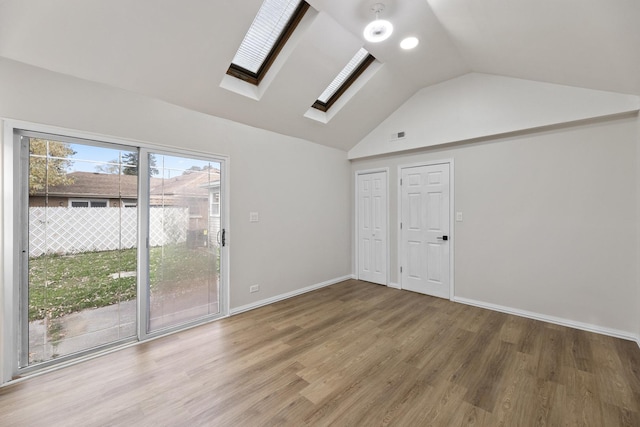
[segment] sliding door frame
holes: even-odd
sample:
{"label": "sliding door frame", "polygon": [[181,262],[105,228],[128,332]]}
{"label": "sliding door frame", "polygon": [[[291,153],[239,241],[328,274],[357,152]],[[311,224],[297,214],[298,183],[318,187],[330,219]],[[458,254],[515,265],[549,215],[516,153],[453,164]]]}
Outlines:
{"label": "sliding door frame", "polygon": [[14,145],[19,148],[20,159],[19,163],[19,176],[15,182],[19,183],[19,190],[20,206],[16,209],[20,212],[19,217],[20,249],[20,268],[18,296],[19,305],[18,312],[19,319],[17,327],[19,339],[18,354],[19,352],[18,368],[19,374],[26,374],[32,371],[40,370],[50,366],[62,364],[68,361],[101,351],[112,347],[116,347],[137,340],[137,335],[132,335],[102,344],[94,348],[89,348],[31,365],[28,364],[30,335],[29,326],[29,242],[29,177],[28,177],[30,157],[28,140],[21,140],[20,137],[48,139],[64,143],[126,151],[129,150],[139,152],[137,147],[114,142],[106,142],[96,139],[81,138],[41,132],[22,128],[14,128]]}
{"label": "sliding door frame", "polygon": [[[22,219],[25,203],[24,181],[21,177],[25,173],[21,160],[24,153],[20,146],[19,137],[15,135],[16,129],[55,135],[68,138],[122,146],[139,151],[139,168],[147,171],[148,161],[143,154],[150,151],[209,160],[220,163],[220,227],[229,235],[230,223],[229,177],[230,161],[228,156],[183,149],[179,150],[135,140],[130,140],[58,127],[15,120],[2,120],[2,125],[1,157],[2,163],[2,222],[0,233],[3,243],[0,249],[0,262],[2,273],[0,279],[0,385],[18,379],[21,374],[45,370],[76,363],[109,351],[113,351],[113,346],[107,346],[103,349],[80,354],[73,358],[48,366],[36,366],[25,369],[20,367],[19,350],[24,344],[21,328],[20,290],[23,285],[23,258],[26,253],[28,240],[23,239],[26,225]],[[140,288],[148,284],[148,254],[143,257],[147,266],[140,270],[140,251],[146,252],[147,236],[138,229],[138,333],[135,341],[122,344],[118,348],[134,345],[156,337],[229,316],[229,239],[220,249],[219,315],[186,323],[150,334],[145,330],[148,323],[148,305],[141,307],[141,299],[148,296],[148,288],[140,293]],[[141,209],[148,209],[149,184],[140,186],[144,176],[139,173],[138,227],[141,227]],[[148,233],[148,219],[145,228]]]}
{"label": "sliding door frame", "polygon": [[[177,325],[150,331],[150,282],[149,271],[150,259],[149,255],[150,245],[150,226],[149,222],[150,202],[150,175],[139,173],[138,178],[139,199],[138,232],[138,247],[137,251],[138,269],[138,339],[142,341],[219,319],[228,316],[229,311],[228,284],[228,257],[227,244],[220,246],[220,268],[218,289],[219,295],[219,313],[184,322]],[[217,156],[206,155],[184,151],[177,151],[162,147],[140,148],[138,162],[140,170],[149,170],[149,154],[156,154],[190,158],[220,163],[220,230],[227,230],[228,206],[228,200],[226,168],[227,159]]]}

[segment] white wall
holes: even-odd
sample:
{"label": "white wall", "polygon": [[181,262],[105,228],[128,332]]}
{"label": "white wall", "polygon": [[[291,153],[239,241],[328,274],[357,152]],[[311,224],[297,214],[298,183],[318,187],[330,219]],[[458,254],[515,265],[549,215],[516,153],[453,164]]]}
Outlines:
{"label": "white wall", "polygon": [[[637,343],[640,347],[640,183],[637,183],[636,196],[637,206],[636,233],[638,237],[637,250],[638,258],[636,262],[637,269],[638,289],[636,298],[637,304],[636,313],[638,313],[636,336]],[[637,137],[638,143],[636,146],[636,163],[640,169],[640,117],[637,121]],[[637,171],[638,176],[637,179],[640,179],[640,171]]]}
{"label": "white wall", "polygon": [[[514,133],[505,137],[488,137],[472,143],[460,143],[352,161],[352,180],[355,171],[379,167],[390,167],[391,281],[398,283],[397,240],[397,169],[399,165],[453,157],[455,168],[455,209],[464,213],[464,221],[455,223],[455,293],[456,297],[564,321],[627,337],[637,336],[640,323],[640,287],[638,273],[639,246],[638,237],[639,210],[638,197],[640,127],[637,113]],[[421,111],[413,111],[411,116],[419,119]]]}
{"label": "white wall", "polygon": [[[471,73],[422,89],[406,102],[354,147],[349,152],[349,158],[354,159],[425,147],[470,140],[559,124],[635,111],[640,108],[640,99],[636,96],[560,85],[479,73]],[[407,136],[401,140],[391,140],[391,134],[404,131]]]}
{"label": "white wall", "polygon": [[[230,157],[230,230],[228,237],[231,260],[230,283],[231,288],[230,303],[232,309],[351,274],[350,253],[350,191],[348,187],[350,168],[345,152],[191,111],[163,102],[125,91],[43,70],[6,59],[0,58],[0,118],[20,120],[100,134],[109,136]],[[259,223],[249,223],[249,211],[259,211]],[[260,293],[249,294],[249,285],[260,284]]]}

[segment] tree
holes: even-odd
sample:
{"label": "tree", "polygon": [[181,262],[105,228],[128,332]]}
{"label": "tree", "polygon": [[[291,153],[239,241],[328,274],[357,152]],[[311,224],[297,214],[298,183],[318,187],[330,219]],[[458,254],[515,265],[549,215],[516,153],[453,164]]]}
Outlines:
{"label": "tree", "polygon": [[120,167],[118,158],[113,160],[109,161],[108,163],[95,166],[95,171],[100,173],[111,174],[120,174]]}
{"label": "tree", "polygon": [[57,141],[46,140],[37,138],[31,138],[29,146],[30,157],[29,158],[29,192],[32,194],[44,191],[47,186],[69,185],[73,183],[73,178],[68,176],[67,170],[74,162],[68,158],[76,153],[69,144]]}
{"label": "tree", "polygon": [[202,167],[202,168],[196,165],[190,167],[183,172],[183,175],[186,174],[190,173],[194,171],[200,171],[205,170],[206,167]]}
{"label": "tree", "polygon": [[[128,152],[122,156],[123,169],[122,170],[124,175],[138,175],[138,170],[139,162],[138,164],[139,155],[137,151],[133,152]],[[156,167],[156,159],[154,155],[149,155],[149,169],[150,175],[156,175],[160,172]]]}
{"label": "tree", "polygon": [[183,172],[183,176],[191,173],[195,171],[195,172],[202,171],[214,170],[216,169],[212,164],[209,164],[201,166],[194,165],[190,167]]}

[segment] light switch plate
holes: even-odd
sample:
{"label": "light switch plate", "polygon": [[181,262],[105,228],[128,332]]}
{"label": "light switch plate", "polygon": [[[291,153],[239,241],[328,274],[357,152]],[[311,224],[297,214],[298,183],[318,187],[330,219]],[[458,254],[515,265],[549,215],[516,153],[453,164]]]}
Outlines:
{"label": "light switch plate", "polygon": [[456,221],[458,222],[462,222],[463,220],[463,213],[461,211],[457,211],[459,212],[456,212]]}
{"label": "light switch plate", "polygon": [[259,220],[259,216],[258,212],[250,212],[249,219],[250,222],[258,222]]}

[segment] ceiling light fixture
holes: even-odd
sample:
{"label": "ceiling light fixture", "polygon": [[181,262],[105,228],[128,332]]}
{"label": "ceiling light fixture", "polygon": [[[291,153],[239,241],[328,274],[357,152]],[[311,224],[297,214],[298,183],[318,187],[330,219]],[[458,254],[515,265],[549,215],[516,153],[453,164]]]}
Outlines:
{"label": "ceiling light fixture", "polygon": [[380,42],[385,40],[393,33],[393,25],[389,21],[380,19],[378,17],[379,13],[385,9],[385,5],[381,3],[375,3],[370,10],[376,14],[376,20],[372,21],[365,28],[363,34],[365,39],[370,42]]}
{"label": "ceiling light fixture", "polygon": [[415,48],[419,43],[419,42],[418,38],[414,37],[407,37],[401,41],[400,46],[403,49],[407,50]]}

